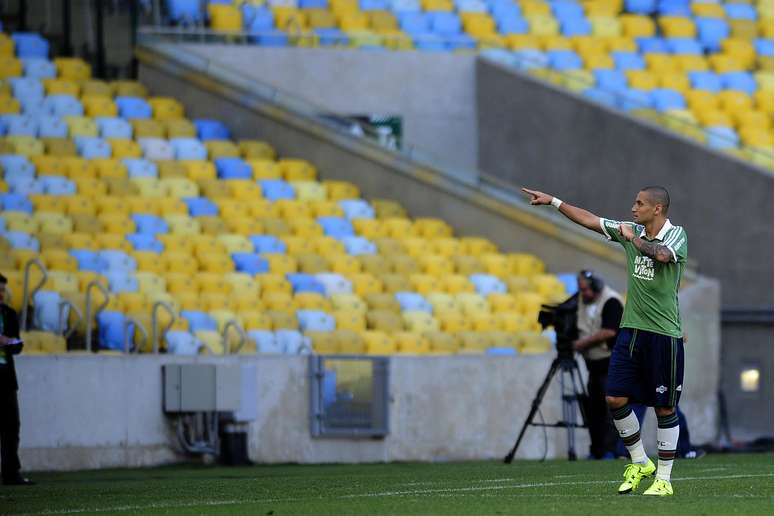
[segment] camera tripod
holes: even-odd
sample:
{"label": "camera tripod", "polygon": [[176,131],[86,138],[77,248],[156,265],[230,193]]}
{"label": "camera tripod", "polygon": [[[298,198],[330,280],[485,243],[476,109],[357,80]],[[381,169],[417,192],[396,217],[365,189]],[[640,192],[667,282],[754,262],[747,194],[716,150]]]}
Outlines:
{"label": "camera tripod", "polygon": [[[515,444],[503,460],[507,464],[511,464],[528,426],[567,428],[568,459],[572,461],[577,459],[575,448],[575,428],[587,428],[586,407],[587,393],[583,384],[578,363],[572,352],[561,352],[553,361],[549,370],[532,403],[530,412],[521,429]],[[555,423],[539,423],[533,422],[534,417],[538,411],[553,378],[559,371],[562,403],[562,419]],[[576,402],[582,423],[577,422]]]}

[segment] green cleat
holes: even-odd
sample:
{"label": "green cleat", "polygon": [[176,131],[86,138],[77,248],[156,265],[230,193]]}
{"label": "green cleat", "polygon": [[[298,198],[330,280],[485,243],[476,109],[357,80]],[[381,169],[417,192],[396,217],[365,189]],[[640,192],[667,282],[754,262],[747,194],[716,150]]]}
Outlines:
{"label": "green cleat", "polygon": [[673,489],[670,481],[660,479],[656,479],[651,486],[643,493],[644,495],[663,496],[669,496],[673,495]]}
{"label": "green cleat", "polygon": [[656,472],[656,466],[649,458],[647,464],[639,464],[633,463],[628,465],[623,475],[624,481],[620,486],[618,490],[618,494],[627,494],[636,490],[643,478],[651,477]]}

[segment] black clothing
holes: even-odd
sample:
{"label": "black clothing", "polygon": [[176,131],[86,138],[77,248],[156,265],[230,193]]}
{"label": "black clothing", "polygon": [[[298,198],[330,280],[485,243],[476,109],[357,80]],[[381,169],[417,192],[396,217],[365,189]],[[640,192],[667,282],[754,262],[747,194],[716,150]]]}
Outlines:
{"label": "black clothing", "polygon": [[[21,477],[19,473],[20,465],[18,454],[20,427],[19,411],[17,395],[18,385],[14,364],[13,355],[20,353],[22,349],[22,345],[0,347],[0,353],[2,353],[6,363],[0,365],[0,469],[4,484],[12,484]],[[19,338],[19,327],[17,314],[13,309],[5,305],[0,305],[0,316],[2,316],[2,335],[12,338]]]}

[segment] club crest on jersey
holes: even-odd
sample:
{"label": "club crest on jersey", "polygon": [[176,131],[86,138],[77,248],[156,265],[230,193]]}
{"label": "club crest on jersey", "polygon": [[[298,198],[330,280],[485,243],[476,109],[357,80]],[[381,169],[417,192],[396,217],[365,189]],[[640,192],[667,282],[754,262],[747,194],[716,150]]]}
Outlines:
{"label": "club crest on jersey", "polygon": [[635,257],[633,276],[639,279],[650,281],[654,279],[655,272],[654,261],[649,257],[640,255]]}
{"label": "club crest on jersey", "polygon": [[665,393],[668,389],[666,386],[662,385],[658,387],[657,386],[656,391],[657,393],[661,394]]}

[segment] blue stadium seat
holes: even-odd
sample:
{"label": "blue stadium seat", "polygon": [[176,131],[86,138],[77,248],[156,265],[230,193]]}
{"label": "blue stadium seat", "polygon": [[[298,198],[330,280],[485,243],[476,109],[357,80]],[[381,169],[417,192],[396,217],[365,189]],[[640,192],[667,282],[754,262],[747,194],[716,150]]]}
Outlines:
{"label": "blue stadium seat", "polygon": [[317,220],[322,227],[326,235],[337,239],[355,235],[353,226],[348,219],[340,217],[319,217]]}
{"label": "blue stadium seat", "polygon": [[[271,31],[274,26],[274,17],[272,11],[268,8],[256,6],[248,4],[243,4],[242,8],[243,26],[246,31],[257,33]],[[325,0],[305,0],[308,1],[315,1],[320,2]]]}
{"label": "blue stadium seat", "polygon": [[[104,310],[97,315],[98,337],[100,348],[114,350],[124,350],[124,332],[125,316],[120,312]],[[131,328],[129,331],[134,332]]]}
{"label": "blue stadium seat", "polygon": [[560,20],[578,18],[584,18],[584,12],[583,7],[580,3],[561,1],[559,2],[552,2],[550,5],[554,17]]}
{"label": "blue stadium seat", "polygon": [[28,233],[16,231],[9,231],[11,232],[6,232],[2,235],[9,243],[12,249],[27,249],[35,251],[40,251],[40,246],[39,241],[34,237]]}
{"label": "blue stadium seat", "polygon": [[617,91],[626,89],[628,84],[627,77],[622,71],[616,70],[612,70],[598,69],[598,70],[593,71],[597,87],[604,90],[613,91]]}
{"label": "blue stadium seat", "polygon": [[191,332],[204,331],[217,331],[217,322],[205,312],[190,310],[182,310],[180,313],[181,317],[187,320],[189,324],[189,329]]}
{"label": "blue stadium seat", "polygon": [[13,94],[13,96],[19,100],[23,98],[32,98],[43,99],[45,96],[45,90],[42,81],[38,79],[29,77],[14,77],[9,80]]}
{"label": "blue stadium seat", "polygon": [[111,158],[112,150],[110,143],[103,139],[98,137],[91,137],[77,136],[75,140],[76,147],[80,156],[87,159]]}
{"label": "blue stadium seat", "polygon": [[78,271],[102,272],[102,262],[99,253],[95,251],[82,249],[72,249],[68,252],[78,261]]}
{"label": "blue stadium seat", "polygon": [[142,119],[147,119],[152,117],[152,106],[144,99],[139,97],[117,96],[114,101],[118,108],[119,116],[126,119],[133,119],[137,118]]}
{"label": "blue stadium seat", "polygon": [[474,38],[465,33],[461,33],[453,36],[444,36],[448,39],[446,42],[449,49],[453,51],[459,49],[473,49],[477,48],[477,44]]}
{"label": "blue stadium seat", "polygon": [[[590,35],[592,32],[592,27],[590,22],[584,18],[565,18],[560,21],[561,33],[566,37]],[[576,4],[567,4],[571,6]]]}
{"label": "blue stadium seat", "polygon": [[283,241],[276,237],[271,235],[253,235],[248,238],[253,245],[256,253],[286,254],[287,250],[287,246]]}
{"label": "blue stadium seat", "polygon": [[744,20],[749,20],[753,21],[757,20],[757,11],[755,7],[756,6],[744,4],[729,3],[724,5],[726,15],[729,19]]}
{"label": "blue stadium seat", "polygon": [[102,271],[128,272],[132,272],[136,270],[137,266],[135,258],[120,250],[107,249],[99,252],[100,266]]}
{"label": "blue stadium seat", "polygon": [[729,127],[707,127],[705,131],[707,145],[713,148],[722,150],[723,149],[735,148],[739,146],[739,137],[735,130]]}
{"label": "blue stadium seat", "polygon": [[360,0],[359,2],[361,11],[372,11],[376,10],[380,11],[384,11],[389,9],[389,3],[385,0]]}
{"label": "blue stadium seat", "polygon": [[61,117],[47,115],[38,117],[38,136],[42,138],[67,138],[69,133],[69,129],[67,125]]}
{"label": "blue stadium seat", "polygon": [[432,313],[432,305],[420,294],[413,292],[395,292],[395,298],[400,305],[402,311],[422,311]]}
{"label": "blue stadium seat", "polygon": [[84,112],[82,105],[78,99],[69,95],[50,95],[44,99],[43,104],[44,108],[49,114],[62,117],[67,116],[82,116]]}
{"label": "blue stadium seat", "polygon": [[252,169],[247,162],[239,158],[219,158],[214,160],[214,163],[217,170],[218,177],[221,179],[252,179]]}
{"label": "blue stadium seat", "polygon": [[40,58],[44,59],[48,58],[49,52],[49,42],[38,33],[22,32],[15,32],[11,36],[15,44],[16,54],[18,58]]}
{"label": "blue stadium seat", "polygon": [[133,292],[137,292],[139,289],[139,284],[137,279],[132,272],[128,271],[112,270],[107,270],[104,275],[107,279],[110,292],[114,293]]}
{"label": "blue stadium seat", "polygon": [[319,273],[314,275],[315,279],[324,286],[325,294],[328,297],[339,294],[352,294],[353,287],[351,281],[342,275],[337,273]]}
{"label": "blue stadium seat", "polygon": [[614,91],[597,87],[589,88],[583,91],[583,96],[592,101],[599,104],[605,105],[609,107],[616,107],[618,103],[618,99],[619,95]]}
{"label": "blue stadium seat", "polygon": [[36,137],[38,133],[38,125],[36,121],[33,117],[26,115],[3,115],[1,116],[5,134],[9,136],[25,136]]}
{"label": "blue stadium seat", "polygon": [[291,354],[309,353],[311,349],[311,345],[309,337],[302,336],[302,334],[295,330],[282,329],[275,331],[275,337],[279,348],[284,350],[284,353]]}
{"label": "blue stadium seat", "polygon": [[486,355],[501,356],[514,356],[518,354],[518,352],[516,349],[508,347],[490,347],[485,350]]}
{"label": "blue stadium seat", "polygon": [[502,0],[504,1],[495,2],[490,5],[491,14],[495,20],[497,22],[509,17],[522,17],[522,12],[519,4],[508,0]]}
{"label": "blue stadium seat", "polygon": [[337,28],[321,28],[315,30],[315,33],[318,37],[320,46],[347,45],[349,42],[349,36],[341,30]]}
{"label": "blue stadium seat", "polygon": [[154,177],[158,177],[158,167],[154,162],[146,159],[138,158],[127,158],[122,160],[122,162],[127,168],[129,178]]}
{"label": "blue stadium seat", "polygon": [[201,24],[204,20],[204,14],[202,9],[200,0],[167,0],[167,12],[171,21],[176,24],[181,24],[185,25],[192,24]]}
{"label": "blue stadium seat", "polygon": [[247,273],[251,275],[260,274],[269,272],[269,264],[266,259],[255,253],[232,253],[231,257],[237,271]]}
{"label": "blue stadium seat", "polygon": [[367,201],[360,199],[349,199],[340,201],[337,203],[343,211],[346,218],[350,219],[361,218],[375,218],[375,213],[372,207]]}
{"label": "blue stadium seat", "polygon": [[187,331],[172,330],[167,332],[164,336],[167,344],[167,353],[175,355],[184,355],[193,356],[198,355],[202,344],[196,337]]}
{"label": "blue stadium seat", "polygon": [[202,197],[186,197],[181,199],[187,204],[189,215],[193,217],[208,216],[217,216],[219,212],[217,205],[213,203],[210,199]]}
{"label": "blue stadium seat", "polygon": [[638,48],[641,53],[669,53],[669,47],[664,39],[657,37],[640,37],[636,39]]}
{"label": "blue stadium seat", "polygon": [[720,18],[702,17],[697,17],[695,21],[699,40],[705,49],[710,52],[718,52],[720,49],[720,42],[730,36],[730,28],[728,22]]}
{"label": "blue stadium seat", "polygon": [[651,95],[655,109],[661,111],[665,111],[675,109],[686,109],[686,103],[682,94],[678,91],[666,88],[659,88],[651,91]]}
{"label": "blue stadium seat", "polygon": [[729,72],[720,74],[720,78],[725,90],[735,90],[744,92],[751,97],[755,92],[757,88],[756,82],[752,74],[748,72]]}
{"label": "blue stadium seat", "polygon": [[[323,9],[328,9],[328,0],[298,0],[298,7],[304,9],[316,8]],[[385,10],[389,9],[385,6]]]}
{"label": "blue stadium seat", "polygon": [[671,53],[682,55],[702,55],[704,51],[701,43],[697,40],[689,38],[669,38],[665,40]]}
{"label": "blue stadium seat", "polygon": [[330,332],[336,329],[335,319],[329,314],[323,311],[313,310],[297,310],[297,317],[300,330],[303,332],[308,332],[312,331],[319,332]]}
{"label": "blue stadium seat", "polygon": [[575,295],[578,291],[577,278],[576,274],[572,273],[562,273],[557,275],[558,279],[561,281],[565,288],[565,290],[570,296]]}
{"label": "blue stadium seat", "polygon": [[418,50],[429,52],[442,51],[448,51],[446,40],[442,37],[433,33],[425,33],[423,34],[412,34],[412,38],[415,48]]}
{"label": "blue stadium seat", "polygon": [[569,50],[553,50],[547,52],[550,66],[554,69],[561,71],[567,70],[582,69],[583,67],[583,63],[581,57],[573,51]]}
{"label": "blue stadium seat", "polygon": [[315,277],[309,274],[301,273],[290,273],[286,275],[287,279],[290,283],[294,293],[307,292],[314,292],[323,295],[325,294],[325,287],[315,279]]}
{"label": "blue stadium seat", "polygon": [[132,246],[135,251],[149,251],[157,253],[162,253],[164,250],[164,246],[162,242],[156,239],[154,234],[140,233],[126,235],[126,238]]}
{"label": "blue stadium seat", "polygon": [[657,6],[657,0],[625,0],[624,7],[625,11],[630,12],[635,14],[648,15],[656,12]]}
{"label": "blue stadium seat", "polygon": [[132,214],[131,217],[135,225],[136,232],[142,234],[155,235],[161,233],[167,233],[169,230],[167,222],[163,218],[150,214]]}
{"label": "blue stadium seat", "polygon": [[60,328],[65,321],[64,317],[69,313],[69,307],[64,308],[62,320],[60,322],[60,304],[62,301],[62,297],[57,291],[41,290],[33,296],[33,304],[35,308],[33,315],[33,327],[48,332],[60,333],[66,328]]}
{"label": "blue stadium seat", "polygon": [[625,111],[630,111],[640,109],[647,109],[653,107],[653,99],[650,93],[646,91],[630,88],[626,88],[624,89],[616,90],[617,96],[617,104],[619,108]]}
{"label": "blue stadium seat", "polygon": [[716,73],[707,71],[695,71],[693,72],[689,72],[689,78],[693,89],[709,91],[713,93],[717,93],[721,91],[722,87],[722,82],[720,77]]}
{"label": "blue stadium seat", "polygon": [[260,183],[262,189],[263,197],[270,201],[274,201],[282,199],[295,199],[295,192],[291,184],[282,180],[263,180],[258,182]]}
{"label": "blue stadium seat", "polygon": [[546,54],[536,49],[524,49],[514,52],[513,54],[516,59],[516,65],[518,69],[525,70],[536,68],[544,68],[548,66],[548,58]]}
{"label": "blue stadium seat", "polygon": [[755,49],[757,54],[761,56],[774,56],[774,39],[755,39],[754,42]]}
{"label": "blue stadium seat", "polygon": [[345,247],[346,253],[353,256],[378,254],[377,246],[372,242],[366,238],[357,236],[351,236],[349,237],[345,237],[341,240]]}
{"label": "blue stadium seat", "polygon": [[674,16],[691,17],[690,0],[659,0],[658,9],[659,14],[663,15]]}
{"label": "blue stadium seat", "polygon": [[256,349],[258,353],[283,353],[285,350],[278,345],[274,332],[267,330],[252,330],[247,332],[247,336],[256,343]]}
{"label": "blue stadium seat", "polygon": [[141,148],[143,156],[147,159],[156,161],[165,160],[175,160],[175,155],[174,150],[170,143],[166,139],[160,138],[154,138],[148,137],[146,138],[138,138],[137,141]]}
{"label": "blue stadium seat", "polygon": [[10,174],[15,176],[34,177],[35,175],[35,167],[26,156],[13,154],[4,154],[0,156],[0,166],[6,178]]}
{"label": "blue stadium seat", "polygon": [[39,79],[56,78],[57,73],[55,64],[51,60],[40,58],[26,58],[22,60],[23,70],[25,77]]}
{"label": "blue stadium seat", "polygon": [[505,283],[496,276],[489,274],[473,274],[468,277],[473,284],[478,294],[485,297],[494,293],[506,293],[508,289]]}
{"label": "blue stadium seat", "polygon": [[197,138],[172,138],[170,141],[175,153],[175,159],[180,160],[207,160],[207,149]]}
{"label": "blue stadium seat", "polygon": [[199,119],[195,119],[193,122],[197,131],[197,135],[200,140],[221,140],[230,139],[230,132],[226,126],[221,122],[217,120]]}
{"label": "blue stadium seat", "polygon": [[57,196],[66,196],[75,195],[77,191],[77,187],[75,183],[66,177],[56,176],[42,176],[39,180],[42,185],[45,194]]}
{"label": "blue stadium seat", "polygon": [[431,32],[431,19],[429,15],[425,13],[415,13],[407,13],[401,16],[399,20],[400,26],[403,31],[413,36],[417,34],[425,34]]}
{"label": "blue stadium seat", "polygon": [[456,13],[439,11],[430,13],[430,22],[432,31],[437,34],[443,36],[453,36],[461,33],[462,25],[459,17]]}
{"label": "blue stadium seat", "polygon": [[19,100],[23,113],[38,118],[42,116],[51,116],[51,111],[44,99],[32,98],[24,98],[24,97]]}
{"label": "blue stadium seat", "polygon": [[5,179],[10,192],[16,194],[27,196],[31,195],[44,194],[43,184],[37,179],[34,178],[13,176]]}
{"label": "blue stadium seat", "polygon": [[[260,46],[269,47],[287,47],[289,44],[288,35],[286,32],[276,29],[272,29],[267,31],[262,32],[257,35],[252,37],[253,42]],[[205,139],[200,134],[199,138]]]}
{"label": "blue stadium seat", "polygon": [[30,213],[33,211],[33,206],[29,198],[25,195],[10,193],[0,193],[0,204],[4,211],[12,211]]}
{"label": "blue stadium seat", "polygon": [[519,14],[509,14],[507,15],[503,15],[496,20],[497,26],[499,33],[507,35],[508,34],[525,34],[529,33],[529,22]]}
{"label": "blue stadium seat", "polygon": [[101,137],[105,138],[132,139],[133,129],[130,123],[123,119],[115,117],[98,117],[95,118]]}
{"label": "blue stadium seat", "polygon": [[631,52],[615,51],[610,54],[614,60],[616,69],[621,71],[628,70],[641,70],[645,69],[645,61],[637,52]]}

